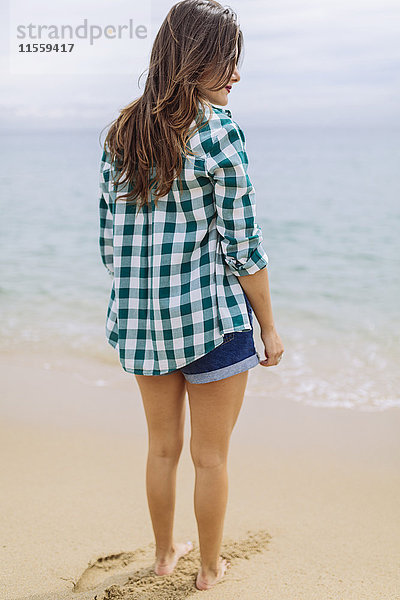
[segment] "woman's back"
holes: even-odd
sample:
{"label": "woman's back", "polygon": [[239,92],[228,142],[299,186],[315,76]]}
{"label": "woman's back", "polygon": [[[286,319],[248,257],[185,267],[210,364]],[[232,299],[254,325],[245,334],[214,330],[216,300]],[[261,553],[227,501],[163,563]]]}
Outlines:
{"label": "woman's back", "polygon": [[226,333],[251,329],[244,293],[238,280],[239,276],[254,273],[267,265],[268,258],[261,244],[263,235],[255,220],[255,192],[247,174],[247,159],[244,134],[239,126],[232,118],[229,110],[207,105],[204,122],[211,118],[189,140],[188,145],[195,155],[183,157],[183,168],[179,179],[175,179],[168,194],[144,206],[138,212],[135,204],[115,200],[121,193],[113,183],[114,166],[105,150],[102,155],[100,182],[100,249],[103,262],[113,280],[106,320],[106,333],[109,343],[118,350],[121,364],[125,371],[146,375],[165,374],[182,367],[206,354],[221,344]]}

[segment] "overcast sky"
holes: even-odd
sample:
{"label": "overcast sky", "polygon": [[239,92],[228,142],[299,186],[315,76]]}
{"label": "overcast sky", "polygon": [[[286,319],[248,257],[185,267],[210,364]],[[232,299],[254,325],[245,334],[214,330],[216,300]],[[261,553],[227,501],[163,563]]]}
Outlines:
{"label": "overcast sky", "polygon": [[[259,121],[261,112],[263,125],[382,125],[400,127],[400,47],[399,40],[400,4],[395,0],[235,0],[221,3],[230,6],[237,12],[245,40],[245,56],[241,71],[241,81],[230,94],[228,106],[238,120]],[[0,123],[3,130],[11,131],[33,129],[101,129],[117,116],[120,109],[142,93],[145,74],[138,87],[138,77],[148,66],[149,52],[142,52],[142,56],[132,56],[131,73],[114,73],[106,72],[90,73],[58,73],[44,74],[9,73],[9,43],[18,44],[10,24],[6,6],[2,2],[1,15],[1,55],[2,85]],[[150,4],[149,48],[163,19],[174,2],[167,0],[153,0]],[[71,6],[73,0],[53,2],[40,0],[41,7],[48,5],[48,23],[64,7]],[[114,0],[115,22],[122,21],[131,5],[135,16],[135,5],[122,0]],[[29,6],[35,5],[35,0],[29,0]]]}

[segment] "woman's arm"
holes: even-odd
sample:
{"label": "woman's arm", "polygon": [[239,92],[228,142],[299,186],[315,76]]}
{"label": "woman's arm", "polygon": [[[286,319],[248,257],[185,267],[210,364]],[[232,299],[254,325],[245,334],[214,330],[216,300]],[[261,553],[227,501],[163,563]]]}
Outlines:
{"label": "woman's arm", "polygon": [[272,330],[275,326],[273,318],[272,307],[269,286],[268,271],[267,266],[256,273],[238,278],[239,282],[248,298],[255,315],[262,331]]}
{"label": "woman's arm", "polygon": [[261,229],[256,221],[255,191],[247,171],[248,165],[244,134],[237,123],[232,120],[224,124],[219,131],[208,156],[208,173],[213,182],[216,208],[216,226],[220,236],[221,247],[225,262],[235,276],[239,278],[256,273],[268,264],[268,257],[262,245],[263,238]]}
{"label": "woman's arm", "polygon": [[270,293],[269,288],[268,271],[266,267],[256,273],[239,278],[239,281],[248,298],[253,310],[260,325],[260,333],[265,352],[265,359],[260,361],[260,365],[267,367],[277,365],[284,351],[284,347],[281,339],[276,330],[273,318]]}
{"label": "woman's arm", "polygon": [[245,145],[245,136],[238,124],[232,120],[222,127],[209,155],[209,174],[212,178],[214,186],[217,218],[216,223],[217,229],[221,236],[221,245],[225,262],[237,278],[248,298],[261,329],[261,337],[264,345],[266,360],[259,362],[263,366],[277,365],[283,351],[283,345],[275,329],[272,311],[267,268],[268,258],[262,244],[263,238],[261,229],[256,222],[255,191],[247,173],[248,161]]}

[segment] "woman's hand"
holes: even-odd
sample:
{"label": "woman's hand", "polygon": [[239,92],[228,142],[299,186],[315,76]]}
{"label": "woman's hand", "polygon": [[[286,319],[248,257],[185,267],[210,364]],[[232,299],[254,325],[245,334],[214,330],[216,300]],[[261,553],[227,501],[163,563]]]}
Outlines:
{"label": "woman's hand", "polygon": [[273,366],[278,364],[283,353],[284,349],[282,342],[275,328],[276,327],[271,327],[267,329],[261,329],[261,338],[263,342],[265,351],[265,355],[266,359],[259,362],[260,365],[268,367]]}

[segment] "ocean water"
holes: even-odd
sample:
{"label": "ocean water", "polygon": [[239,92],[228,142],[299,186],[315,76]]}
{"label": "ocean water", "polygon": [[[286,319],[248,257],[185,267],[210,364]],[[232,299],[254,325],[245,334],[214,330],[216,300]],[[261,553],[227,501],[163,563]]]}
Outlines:
{"label": "ocean water", "polygon": [[[257,128],[245,127],[250,175],[257,194],[257,219],[263,230],[264,247],[269,257],[269,277],[275,322],[286,350],[278,367],[252,369],[247,392],[252,396],[271,394],[318,406],[377,411],[400,406],[400,167],[400,130],[316,128]],[[101,153],[98,131],[20,133],[2,135],[3,165],[1,176],[1,205],[2,277],[0,285],[1,327],[0,351],[44,352],[51,360],[59,349],[76,357],[90,356],[101,364],[115,362],[116,352],[106,341],[104,328],[111,281],[101,262],[98,244],[98,175]]]}

